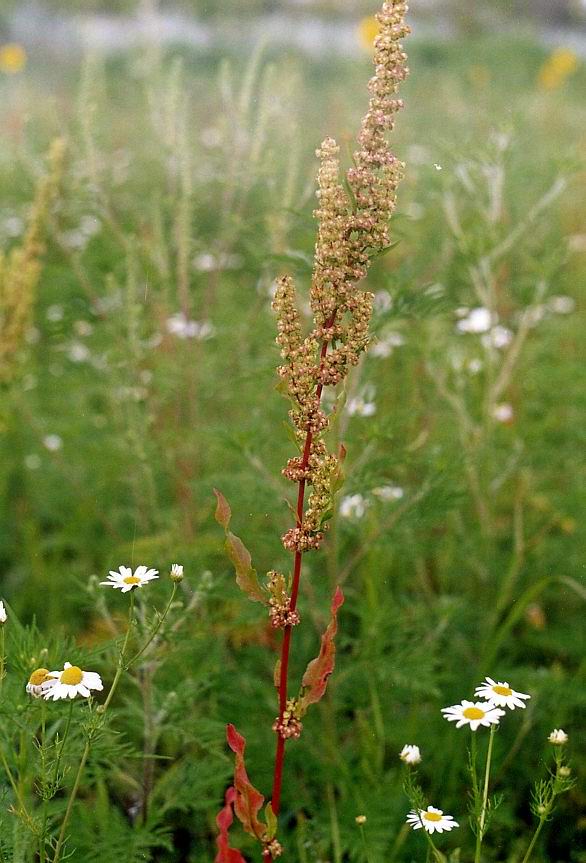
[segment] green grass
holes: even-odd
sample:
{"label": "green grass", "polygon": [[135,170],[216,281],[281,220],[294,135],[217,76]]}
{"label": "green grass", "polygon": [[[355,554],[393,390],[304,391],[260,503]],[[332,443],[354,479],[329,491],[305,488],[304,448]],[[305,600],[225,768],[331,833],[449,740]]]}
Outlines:
{"label": "green grass", "polygon": [[[104,66],[29,68],[23,77],[0,80],[0,97],[8,110],[0,144],[1,245],[10,248],[6,218],[25,218],[49,139],[65,133],[70,145],[62,194],[51,220],[47,254],[35,306],[34,330],[15,358],[15,378],[3,388],[0,410],[0,568],[3,594],[23,623],[38,622],[18,664],[8,651],[8,706],[23,703],[22,686],[35,650],[66,632],[108,677],[108,644],[94,580],[124,562],[165,568],[182,561],[192,590],[203,587],[201,604],[168,649],[155,680],[155,709],[167,711],[158,730],[156,767],[152,823],[131,822],[142,767],[136,757],[149,737],[136,687],[125,684],[115,718],[120,751],[98,752],[75,815],[74,860],[209,860],[214,856],[214,820],[232,769],[223,744],[226,721],[246,733],[249,774],[265,794],[270,789],[275,701],[271,683],[277,642],[259,612],[237,591],[213,514],[213,486],[220,488],[233,505],[235,531],[246,541],[259,572],[290,566],[278,539],[290,522],[280,470],[293,449],[283,425],[288,407],[278,394],[270,283],[281,271],[292,271],[306,293],[313,246],[314,150],[327,132],[349,147],[365,106],[368,61],[315,62],[270,51],[253,58],[182,57],[120,56]],[[345,494],[363,494],[370,502],[363,519],[336,517],[323,551],[307,560],[292,670],[299,675],[315,651],[332,587],[341,581],[348,599],[341,612],[337,669],[326,700],[306,720],[303,738],[288,747],[281,832],[290,861],[365,860],[355,816],[365,813],[370,862],[422,860],[422,836],[400,833],[407,810],[397,755],[404,743],[418,743],[424,754],[419,779],[429,798],[463,825],[440,844],[453,861],[472,859],[474,841],[466,824],[466,734],[444,721],[438,709],[468,696],[486,673],[532,695],[528,710],[507,716],[495,742],[497,790],[504,794],[485,843],[486,861],[520,861],[531,838],[530,788],[543,772],[549,731],[562,726],[575,742],[584,705],[580,521],[581,355],[580,287],[586,272],[582,218],[585,68],[553,92],[542,92],[535,83],[545,53],[531,43],[487,40],[469,44],[415,42],[409,48],[411,73],[393,144],[408,166],[393,230],[399,245],[373,266],[368,285],[391,296],[393,307],[375,316],[375,334],[399,333],[404,341],[387,359],[368,356],[350,380],[348,398],[373,392],[374,417],[343,416],[335,433],[348,449]],[[529,306],[540,308],[498,401],[514,408],[510,425],[487,416],[487,394],[502,369],[503,351],[486,351],[478,336],[456,332],[456,308],[481,306],[471,275],[483,259],[513,236],[493,267],[492,297],[501,324],[517,333]],[[581,793],[574,788],[561,802],[536,849],[534,860],[578,863]],[[185,303],[192,319],[212,321],[215,335],[203,342],[171,336],[164,323]],[[6,854],[21,855],[6,796],[1,803]],[[404,490],[400,501],[381,502],[371,490],[389,483]],[[533,218],[531,213],[561,176],[566,188]],[[562,295],[578,303],[570,315],[551,312],[551,298]],[[500,181],[503,198],[492,221],[484,215]],[[164,605],[165,585],[149,587],[147,604]],[[122,597],[106,597],[116,620],[127,612]],[[209,254],[230,262],[220,271],[201,268]],[[58,434],[63,446],[51,452],[42,441]],[[64,659],[55,645],[51,661]]]}

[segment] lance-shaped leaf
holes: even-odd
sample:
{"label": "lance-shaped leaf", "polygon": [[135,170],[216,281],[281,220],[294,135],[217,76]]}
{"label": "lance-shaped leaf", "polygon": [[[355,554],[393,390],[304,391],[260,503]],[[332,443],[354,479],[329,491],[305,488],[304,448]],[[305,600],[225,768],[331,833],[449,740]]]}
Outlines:
{"label": "lance-shaped leaf", "polygon": [[245,738],[238,733],[234,725],[230,724],[227,727],[227,743],[235,754],[235,765],[234,780],[235,794],[234,809],[237,816],[242,824],[245,831],[262,841],[266,838],[267,832],[266,825],[259,820],[258,814],[264,803],[264,797],[251,783],[248,777],[245,765],[244,754],[246,743]]}
{"label": "lance-shaped leaf", "polygon": [[337,587],[331,603],[331,619],[322,637],[319,655],[309,663],[302,679],[302,691],[300,697],[300,704],[304,713],[310,704],[318,702],[324,696],[328,679],[335,667],[335,654],[336,650],[334,640],[337,630],[337,613],[344,600],[344,596],[341,588]]}
{"label": "lance-shaped leaf", "polygon": [[230,847],[229,840],[229,829],[233,822],[232,806],[236,797],[236,793],[235,788],[231,787],[227,789],[225,796],[225,804],[216,817],[216,823],[220,832],[216,839],[216,843],[218,850],[214,863],[247,863],[239,850]]}
{"label": "lance-shaped leaf", "polygon": [[225,498],[217,489],[213,489],[217,500],[217,506],[215,512],[216,521],[223,527],[226,535],[225,549],[235,568],[237,584],[249,597],[253,601],[257,601],[268,605],[268,597],[258,581],[257,572],[252,566],[251,555],[240,539],[229,530],[231,518],[231,509]]}

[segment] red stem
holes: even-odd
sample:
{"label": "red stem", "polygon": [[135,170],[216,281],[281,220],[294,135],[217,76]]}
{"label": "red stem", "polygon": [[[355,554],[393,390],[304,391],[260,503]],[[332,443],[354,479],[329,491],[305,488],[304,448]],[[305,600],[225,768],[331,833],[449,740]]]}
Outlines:
{"label": "red stem", "polygon": [[[285,629],[282,643],[279,688],[279,714],[281,718],[287,702],[288,678],[288,671],[292,630],[289,625]],[[285,751],[285,739],[279,734],[277,740],[271,805],[275,816],[279,814]],[[302,555],[301,551],[295,551],[293,577],[290,605],[292,612],[296,609],[300,581],[302,561]],[[296,514],[296,526],[300,528],[303,520],[306,482],[304,478],[299,483]],[[309,462],[313,437],[312,430],[308,430],[306,436],[301,464],[301,469],[305,470]],[[324,341],[321,346],[320,357],[320,372],[323,367],[323,363],[327,352],[328,342]],[[335,321],[337,310],[335,310],[326,323],[326,327],[331,328]],[[319,405],[323,388],[321,381],[317,386],[316,391],[317,400]],[[270,854],[264,854],[265,859],[270,861]]]}

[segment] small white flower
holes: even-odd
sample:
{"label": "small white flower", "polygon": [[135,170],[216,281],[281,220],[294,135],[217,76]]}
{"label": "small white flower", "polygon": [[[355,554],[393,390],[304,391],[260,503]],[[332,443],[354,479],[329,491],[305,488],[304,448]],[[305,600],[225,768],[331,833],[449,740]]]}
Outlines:
{"label": "small white flower", "polygon": [[85,344],[75,341],[70,344],[67,350],[68,358],[75,363],[82,363],[88,361],[91,356],[91,352]]}
{"label": "small white flower", "polygon": [[481,342],[486,347],[493,347],[497,349],[503,349],[509,345],[513,337],[512,331],[505,327],[500,325],[497,325],[488,332],[481,336]]}
{"label": "small white flower", "polygon": [[416,745],[405,745],[399,754],[400,759],[407,764],[414,765],[421,762],[421,755],[419,747]]}
{"label": "small white flower", "polygon": [[393,303],[390,293],[386,290],[379,290],[374,295],[373,305],[375,312],[382,313],[389,311],[392,307]]}
{"label": "small white flower", "polygon": [[79,695],[85,698],[90,697],[92,690],[102,691],[103,686],[100,675],[95,672],[85,671],[78,667],[66,662],[62,671],[50,672],[49,678],[54,679],[55,683],[45,690],[43,694],[46,700],[74,699]]}
{"label": "small white flower", "polygon": [[405,338],[400,332],[388,332],[375,341],[369,351],[370,355],[379,358],[388,358],[396,347],[402,347],[405,343]]}
{"label": "small white flower", "polygon": [[514,418],[514,411],[512,406],[508,403],[502,403],[495,406],[492,413],[494,419],[498,422],[505,424],[512,422]]}
{"label": "small white flower", "polygon": [[487,333],[495,323],[494,316],[489,309],[482,307],[478,307],[469,311],[466,317],[462,318],[456,325],[458,330],[463,333]]}
{"label": "small white flower", "polygon": [[5,607],[3,601],[0,600],[0,624],[4,624],[5,623],[7,619],[7,615]]}
{"label": "small white flower", "polygon": [[478,374],[482,371],[483,365],[482,360],[475,358],[468,361],[467,365],[467,369],[470,374],[474,375]]}
{"label": "small white flower", "polygon": [[491,725],[498,725],[501,717],[505,715],[505,711],[499,709],[495,707],[489,702],[473,702],[466,700],[462,700],[461,704],[448,707],[441,710],[447,720],[456,722],[456,729],[469,724],[472,731],[476,731],[479,726],[489,727]]}
{"label": "small white flower", "polygon": [[74,328],[78,336],[83,337],[90,336],[93,332],[93,325],[89,322],[85,320],[79,319],[74,324]]}
{"label": "small white flower", "polygon": [[55,304],[48,307],[46,313],[47,320],[54,322],[58,322],[62,320],[64,315],[64,311],[62,305]]}
{"label": "small white flower", "polygon": [[187,319],[182,311],[168,318],[166,324],[168,332],[182,339],[192,338],[201,341],[212,337],[215,333],[215,329],[209,321],[197,321]]}
{"label": "small white flower", "polygon": [[43,444],[48,451],[55,452],[61,449],[63,444],[62,438],[58,435],[54,434],[50,434],[43,438]]}
{"label": "small white flower", "polygon": [[548,737],[548,741],[554,745],[565,745],[568,740],[568,736],[566,732],[562,729],[554,729]]}
{"label": "small white flower", "polygon": [[39,698],[50,688],[56,685],[57,681],[46,668],[39,668],[32,672],[26,685],[26,692],[34,698]]}
{"label": "small white flower", "polygon": [[509,687],[508,682],[496,682],[491,678],[487,676],[484,683],[475,688],[475,695],[486,700],[495,706],[500,707],[507,707],[513,710],[517,707],[524,708],[526,707],[524,700],[530,699],[530,695],[518,692]]}
{"label": "small white flower", "polygon": [[434,167],[436,171],[440,171],[442,170],[442,166],[440,164],[436,163],[434,163]]}
{"label": "small white flower", "polygon": [[36,470],[41,467],[42,462],[40,456],[34,453],[26,456],[24,460],[25,467],[30,470]]}
{"label": "small white flower", "polygon": [[123,592],[127,592],[137,587],[141,587],[153,580],[158,578],[158,571],[153,569],[148,569],[145,565],[140,565],[133,572],[132,568],[125,566],[120,566],[118,571],[110,571],[107,581],[101,582],[99,585],[110,586]]}
{"label": "small white flower", "polygon": [[376,404],[373,402],[369,402],[361,397],[356,397],[348,401],[347,408],[347,413],[351,416],[355,416],[368,417],[373,416],[376,412]]}
{"label": "small white flower", "polygon": [[347,495],[341,500],[340,507],[340,515],[344,518],[354,518],[359,519],[363,517],[368,506],[368,501],[360,494]]}
{"label": "small white flower", "polygon": [[404,495],[404,491],[401,487],[389,484],[372,489],[372,494],[379,498],[381,500],[386,502],[398,500],[402,499]]}
{"label": "small white flower", "polygon": [[173,581],[178,582],[182,581],[183,579],[184,570],[183,565],[178,564],[174,563],[176,564],[172,564],[171,569],[170,576]]}
{"label": "small white flower", "polygon": [[554,313],[563,315],[570,314],[574,311],[576,305],[575,301],[571,296],[555,296],[551,297],[548,303],[548,308]]}
{"label": "small white flower", "polygon": [[422,828],[432,835],[435,832],[441,833],[452,829],[460,825],[455,821],[451,815],[444,815],[443,811],[432,806],[428,806],[426,810],[411,810],[407,816],[406,822],[415,830]]}

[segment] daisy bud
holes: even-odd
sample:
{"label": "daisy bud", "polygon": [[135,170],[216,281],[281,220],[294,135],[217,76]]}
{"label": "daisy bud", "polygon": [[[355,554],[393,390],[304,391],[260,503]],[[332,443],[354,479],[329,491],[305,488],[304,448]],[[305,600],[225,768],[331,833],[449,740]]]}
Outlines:
{"label": "daisy bud", "polygon": [[7,615],[5,607],[3,601],[0,600],[0,624],[4,624],[5,623],[7,619]]}
{"label": "daisy bud", "polygon": [[183,573],[183,566],[179,564],[173,564],[171,568],[170,575],[172,582],[178,583],[182,581],[184,576]]}
{"label": "daisy bud", "polygon": [[362,825],[366,823],[367,819],[368,818],[364,815],[359,815],[355,817],[355,821],[358,825]]}
{"label": "daisy bud", "polygon": [[549,734],[548,741],[554,745],[558,745],[561,746],[566,744],[568,740],[568,736],[563,729],[555,729]]}
{"label": "daisy bud", "polygon": [[560,776],[566,778],[570,776],[571,774],[571,768],[567,766],[564,765],[559,768],[558,772]]}
{"label": "daisy bud", "polygon": [[400,759],[406,764],[411,765],[415,765],[421,763],[421,755],[419,747],[415,745],[405,745],[399,754]]}

